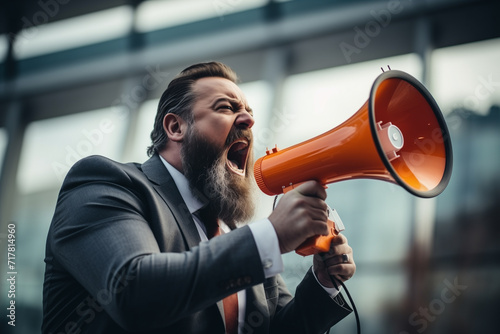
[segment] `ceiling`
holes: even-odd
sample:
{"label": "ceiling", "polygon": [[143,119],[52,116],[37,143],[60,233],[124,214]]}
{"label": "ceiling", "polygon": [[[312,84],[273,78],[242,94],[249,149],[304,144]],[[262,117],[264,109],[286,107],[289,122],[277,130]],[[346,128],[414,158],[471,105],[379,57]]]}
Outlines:
{"label": "ceiling", "polygon": [[[236,69],[244,82],[267,78],[266,60],[272,51],[280,50],[286,54],[286,73],[292,74],[349,64],[339,45],[343,43],[355,44],[359,30],[367,29],[369,23],[377,19],[378,14],[393,11],[388,24],[362,48],[363,52],[353,53],[350,62],[357,62],[419,51],[422,47],[437,48],[500,37],[500,21],[497,16],[500,11],[500,2],[491,0],[446,0],[424,1],[401,0],[381,1],[344,1],[296,0],[285,2],[271,2],[265,7],[230,14],[224,17],[224,25],[218,17],[144,33],[135,33],[112,40],[21,60],[7,59],[0,65],[0,127],[4,126],[8,107],[14,101],[21,102],[25,122],[43,119],[110,106],[130,87],[138,84],[147,75],[155,72],[166,77],[193,62],[214,59],[222,60]],[[62,20],[127,4],[135,6],[141,1],[109,0],[48,0],[44,1],[2,1],[0,33],[16,35],[27,17],[31,23]],[[148,91],[148,98],[157,98],[165,86]]]}

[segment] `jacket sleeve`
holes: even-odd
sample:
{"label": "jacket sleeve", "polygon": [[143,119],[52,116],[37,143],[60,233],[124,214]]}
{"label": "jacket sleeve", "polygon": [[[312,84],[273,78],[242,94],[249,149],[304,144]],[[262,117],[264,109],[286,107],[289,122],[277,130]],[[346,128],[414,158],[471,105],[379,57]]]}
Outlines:
{"label": "jacket sleeve", "polygon": [[[271,323],[271,333],[302,333],[306,334],[311,333],[324,333],[331,327],[348,315],[352,310],[346,303],[340,292],[335,298],[331,298],[318,283],[314,277],[311,269],[309,269],[304,278],[297,287],[294,298],[290,300],[289,294],[280,287],[280,298],[277,311]],[[285,285],[280,277],[278,282],[281,287]]]}
{"label": "jacket sleeve", "polygon": [[[257,249],[249,227],[244,227],[202,243],[190,250],[179,252],[161,252],[151,226],[151,211],[156,209],[144,198],[151,196],[141,189],[140,180],[131,172],[104,158],[91,158],[77,163],[68,175],[62,188],[48,237],[48,248],[55,261],[75,278],[105,310],[113,320],[126,330],[148,330],[167,326],[188,315],[212,305],[229,294],[264,281],[264,276]],[[167,233],[181,233],[173,230]]]}

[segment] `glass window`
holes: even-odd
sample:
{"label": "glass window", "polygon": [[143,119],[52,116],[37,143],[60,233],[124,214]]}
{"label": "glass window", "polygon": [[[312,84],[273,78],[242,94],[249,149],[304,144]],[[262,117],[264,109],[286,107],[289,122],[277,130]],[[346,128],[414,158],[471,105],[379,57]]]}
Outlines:
{"label": "glass window", "polygon": [[463,108],[485,116],[489,111],[490,106],[494,104],[500,104],[500,66],[499,62],[500,56],[500,39],[489,40],[435,50],[432,59],[431,85],[434,96],[440,105],[443,113],[447,114],[454,109]]}
{"label": "glass window", "polygon": [[4,158],[5,160],[5,152],[7,144],[7,134],[5,129],[1,128],[0,129],[0,174],[2,169]]}
{"label": "glass window", "polygon": [[17,180],[20,191],[26,193],[45,190],[59,187],[69,169],[75,162],[84,157],[95,154],[100,154],[118,160],[120,157],[126,124],[126,120],[122,118],[123,114],[119,113],[113,108],[92,111],[51,119],[31,123],[26,130],[24,145],[21,157]]}
{"label": "glass window", "polygon": [[16,328],[24,333],[33,333],[39,331],[41,325],[42,289],[44,277],[45,264],[44,262],[46,237],[55,207],[59,189],[49,189],[23,194],[18,197],[15,204],[15,213],[12,221],[16,226],[16,238],[18,241],[18,247],[16,247],[16,268],[18,273],[16,285],[16,290],[20,292],[16,297],[16,305],[19,304],[19,308],[16,312],[16,320],[20,318],[26,319],[26,321],[20,322],[16,322]]}
{"label": "glass window", "polygon": [[264,0],[236,1],[217,0],[213,1],[197,0],[157,0],[153,1],[145,1],[137,8],[137,17],[136,26],[138,31],[145,32],[201,20],[215,17],[219,17],[223,21],[225,15],[245,10],[262,6],[268,2]]}
{"label": "glass window", "polygon": [[500,65],[498,61],[500,57],[500,39],[494,39],[436,50],[433,55],[431,82],[435,96],[447,118],[447,124],[453,140],[454,159],[453,174],[449,185],[443,196],[439,198],[440,202],[438,213],[442,220],[447,221],[456,214],[457,207],[467,210],[474,210],[490,200],[489,195],[482,192],[479,188],[491,183],[497,173],[500,163],[498,154],[490,154],[496,150],[494,143],[498,143],[498,129],[494,127],[498,120],[498,110],[495,114],[492,107],[500,104]]}
{"label": "glass window", "polygon": [[436,50],[433,56],[431,85],[436,93],[436,98],[447,115],[446,119],[453,144],[453,173],[448,187],[436,200],[437,218],[434,233],[432,256],[434,260],[433,276],[437,282],[442,283],[444,277],[455,284],[467,288],[462,295],[463,287],[456,296],[459,301],[452,304],[453,311],[448,312],[448,307],[439,318],[435,332],[460,331],[454,327],[458,318],[467,319],[460,326],[471,332],[494,332],[497,326],[496,315],[493,311],[497,302],[500,274],[498,262],[493,260],[499,258],[500,248],[498,241],[498,211],[500,200],[500,176],[500,157],[498,150],[500,139],[500,63],[500,39],[479,42]]}
{"label": "glass window", "polygon": [[126,154],[126,160],[142,163],[148,159],[147,152],[147,147],[151,146],[150,134],[153,128],[156,113],[158,104],[158,99],[144,101],[140,107],[135,129],[135,135],[133,140],[132,147],[128,148]]}
{"label": "glass window", "polygon": [[0,35],[0,63],[4,61],[6,57],[8,49],[8,42],[7,35]]}
{"label": "glass window", "polygon": [[126,35],[131,30],[133,19],[133,10],[128,6],[121,6],[115,8],[81,16],[46,24],[49,14],[41,10],[35,13],[33,17],[29,18],[23,17],[24,24],[23,28],[17,36],[15,47],[15,51],[17,59],[22,59],[78,47],[108,40]]}

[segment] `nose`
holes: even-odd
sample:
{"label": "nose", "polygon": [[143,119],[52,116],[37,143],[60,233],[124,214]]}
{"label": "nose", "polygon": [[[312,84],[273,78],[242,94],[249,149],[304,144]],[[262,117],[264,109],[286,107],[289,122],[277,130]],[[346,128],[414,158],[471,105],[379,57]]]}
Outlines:
{"label": "nose", "polygon": [[244,110],[242,110],[237,117],[235,121],[236,126],[237,126],[244,129],[249,129],[253,126],[255,122],[253,117],[248,111]]}

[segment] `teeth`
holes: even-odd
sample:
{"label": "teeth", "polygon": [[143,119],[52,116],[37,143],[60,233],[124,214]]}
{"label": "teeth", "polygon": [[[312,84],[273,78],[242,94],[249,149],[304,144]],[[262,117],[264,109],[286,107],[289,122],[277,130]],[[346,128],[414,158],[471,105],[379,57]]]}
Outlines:
{"label": "teeth", "polygon": [[247,147],[247,143],[245,142],[240,142],[233,144],[231,147],[233,152],[238,152],[243,150]]}

